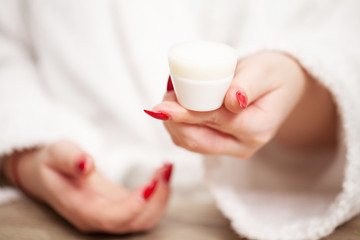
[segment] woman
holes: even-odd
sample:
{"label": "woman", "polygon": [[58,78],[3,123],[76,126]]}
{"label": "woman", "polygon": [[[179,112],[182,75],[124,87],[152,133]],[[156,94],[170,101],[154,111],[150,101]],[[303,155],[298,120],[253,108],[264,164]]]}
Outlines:
{"label": "woman", "polygon": [[90,232],[99,231],[119,233],[147,230],[155,226],[163,211],[169,192],[168,181],[172,166],[168,164],[158,170],[147,184],[131,192],[112,182],[144,183],[149,171],[164,160],[175,162],[178,172],[175,182],[175,192],[190,188],[197,189],[201,173],[200,166],[193,167],[200,156],[174,147],[160,123],[145,117],[142,109],[154,106],[163,94],[168,71],[166,53],[169,47],[178,42],[193,39],[211,40],[228,43],[239,50],[239,60],[236,75],[224,101],[224,106],[217,111],[203,114],[187,111],[177,104],[175,95],[170,86],[163,102],[153,109],[155,116],[160,113],[167,116],[166,127],[176,144],[192,151],[214,155],[205,161],[206,176],[219,207],[231,220],[235,230],[246,237],[258,239],[314,239],[327,235],[338,225],[359,212],[358,169],[359,103],[356,99],[359,88],[359,32],[359,4],[355,1],[321,3],[312,1],[198,1],[152,1],[72,1],[68,0],[38,1],[9,1],[1,2],[1,45],[0,54],[5,64],[1,65],[0,101],[1,119],[0,155],[4,156],[3,169],[7,179],[21,187],[25,192],[46,202],[82,231]]}

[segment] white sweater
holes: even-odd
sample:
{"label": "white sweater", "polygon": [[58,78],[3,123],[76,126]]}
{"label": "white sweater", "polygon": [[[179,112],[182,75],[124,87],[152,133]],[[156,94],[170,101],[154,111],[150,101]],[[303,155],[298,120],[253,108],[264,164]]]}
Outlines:
{"label": "white sweater", "polygon": [[[205,176],[219,208],[231,221],[236,232],[251,239],[282,240],[318,239],[332,232],[334,228],[360,212],[360,102],[358,98],[360,87],[360,1],[331,1],[298,0],[292,1],[241,0],[200,0],[194,1],[156,0],[152,1],[140,0],[123,1],[115,0],[1,0],[0,5],[0,156],[14,150],[48,143],[60,139],[72,140],[94,156],[98,168],[110,179],[132,185],[144,183],[152,170],[165,160],[174,161],[177,168],[175,176],[175,189],[182,194],[200,189],[202,172],[199,155],[174,147],[161,122],[150,118],[142,112],[160,102],[165,91],[168,74],[167,49],[177,42],[196,39],[220,41],[231,45],[239,50],[239,57],[267,49],[282,51],[298,59],[302,66],[333,94],[341,121],[341,135],[338,148],[327,152],[315,152],[311,154],[293,153],[274,142],[267,145],[251,159],[242,160],[225,157],[209,157],[205,161]],[[2,188],[0,192],[0,199],[9,201],[15,190]]]}

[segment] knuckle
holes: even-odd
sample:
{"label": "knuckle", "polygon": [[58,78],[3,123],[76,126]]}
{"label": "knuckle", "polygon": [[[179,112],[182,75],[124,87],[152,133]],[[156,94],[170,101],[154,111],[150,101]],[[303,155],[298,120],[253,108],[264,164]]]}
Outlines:
{"label": "knuckle", "polygon": [[177,138],[172,136],[172,140],[175,145],[181,147],[181,141]]}
{"label": "knuckle", "polygon": [[100,213],[96,215],[92,215],[87,218],[88,223],[94,228],[100,231],[108,233],[112,233],[116,229],[118,222],[112,217],[111,217],[110,213],[106,212],[100,212]]}
{"label": "knuckle", "polygon": [[199,148],[199,144],[198,140],[193,137],[189,136],[185,138],[182,141],[182,146],[187,149],[191,151],[195,151]]}
{"label": "knuckle", "polygon": [[220,115],[218,111],[216,111],[212,113],[209,117],[209,118],[204,121],[203,120],[203,124],[210,127],[217,126],[219,125],[220,119]]}
{"label": "knuckle", "polygon": [[76,229],[82,233],[83,233],[87,234],[92,232],[95,230],[90,228],[87,226],[83,225],[79,224],[81,225],[75,225]]}
{"label": "knuckle", "polygon": [[130,206],[127,208],[128,214],[126,215],[126,219],[129,219],[138,214],[142,210],[144,206],[142,202],[138,201],[132,201]]}
{"label": "knuckle", "polygon": [[134,223],[130,223],[127,227],[127,231],[130,232],[138,232],[143,230],[143,228],[141,224],[133,222]]}
{"label": "knuckle", "polygon": [[56,192],[56,188],[54,188],[54,186],[50,180],[49,182],[49,171],[47,167],[41,166],[40,166],[37,172],[38,179],[40,180],[40,183],[43,189],[43,193],[47,194],[49,196],[51,195],[56,197],[58,202],[61,206],[64,206],[67,201],[63,199],[65,199],[64,195],[58,195]]}
{"label": "knuckle", "polygon": [[266,132],[258,134],[252,136],[249,141],[250,141],[251,144],[257,146],[262,146],[269,142],[272,139],[273,135],[271,132]]}
{"label": "knuckle", "polygon": [[181,147],[187,149],[191,151],[197,150],[199,146],[199,142],[193,137],[185,134],[182,134],[184,135],[180,137],[178,136],[171,136],[173,142],[176,146]]}
{"label": "knuckle", "polygon": [[59,143],[57,142],[52,144],[47,148],[47,149],[50,157],[54,157],[58,155],[57,154],[59,150]]}
{"label": "knuckle", "polygon": [[111,233],[116,230],[116,226],[115,221],[112,221],[106,218],[96,218],[95,217],[94,222],[98,229],[100,229],[102,231],[109,233]]}
{"label": "knuckle", "polygon": [[60,151],[65,147],[63,146],[67,146],[73,144],[70,141],[66,140],[61,140],[57,141],[53,143],[48,146],[48,152],[51,157],[56,157]]}
{"label": "knuckle", "polygon": [[146,231],[150,231],[156,228],[157,224],[158,223],[150,223],[146,224],[144,227],[143,225],[143,230]]}

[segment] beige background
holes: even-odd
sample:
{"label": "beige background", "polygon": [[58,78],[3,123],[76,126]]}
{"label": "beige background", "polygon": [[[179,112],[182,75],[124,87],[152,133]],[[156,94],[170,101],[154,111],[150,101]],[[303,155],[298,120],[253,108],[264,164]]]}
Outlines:
{"label": "beige background", "polygon": [[[124,236],[94,235],[86,235],[80,233],[55,213],[48,207],[28,199],[17,200],[17,201],[0,206],[0,240],[41,240],[45,239],[60,240],[71,240],[76,239],[85,240],[96,240],[100,239],[111,240],[119,239],[126,240],[161,240],[165,239],[178,240],[192,239],[193,240],[223,240],[240,239],[230,228],[229,223],[216,208],[213,202],[195,201],[178,201],[172,200],[170,204],[166,215],[156,229],[149,233]],[[323,240],[360,240],[360,236],[354,233],[360,230],[360,216],[340,227],[330,236]]]}

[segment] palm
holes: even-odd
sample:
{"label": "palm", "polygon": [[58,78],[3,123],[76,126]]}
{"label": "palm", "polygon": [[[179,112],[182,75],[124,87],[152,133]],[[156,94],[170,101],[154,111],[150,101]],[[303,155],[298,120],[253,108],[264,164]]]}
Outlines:
{"label": "palm", "polygon": [[[50,205],[61,215],[80,230],[86,232],[128,233],[149,230],[155,227],[164,212],[169,195],[169,181],[172,165],[166,164],[157,170],[150,184],[131,191],[109,181],[95,169],[92,158],[71,142],[58,142],[47,147],[28,152],[23,152],[16,167],[20,177],[19,181],[29,195],[34,196]],[[80,161],[83,161],[83,167],[79,167]]]}
{"label": "palm", "polygon": [[60,214],[81,229],[85,226],[78,225],[75,218],[73,222],[71,220],[73,216],[96,218],[100,215],[112,211],[120,206],[122,201],[129,193],[126,189],[111,182],[106,179],[96,171],[95,171],[88,176],[81,178],[76,178],[65,175],[50,167],[46,166],[43,170],[43,176],[46,181],[43,181],[45,190],[48,192],[48,203],[57,210]]}

